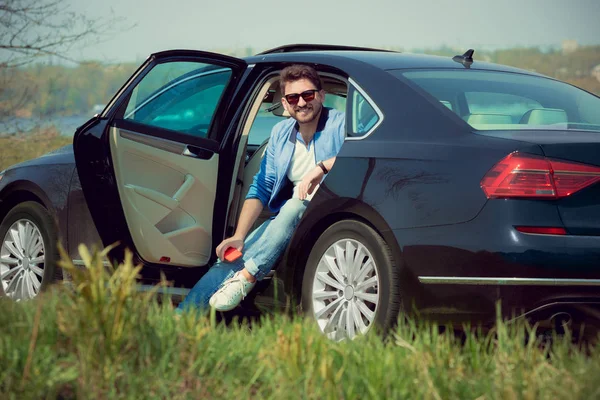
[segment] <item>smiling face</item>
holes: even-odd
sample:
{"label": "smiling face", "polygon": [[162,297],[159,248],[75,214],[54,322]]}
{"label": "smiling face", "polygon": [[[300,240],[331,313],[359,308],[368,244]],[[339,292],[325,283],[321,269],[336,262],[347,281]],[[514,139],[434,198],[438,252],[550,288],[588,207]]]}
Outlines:
{"label": "smiling face", "polygon": [[324,90],[321,90],[316,92],[313,100],[306,102],[301,95],[298,101],[296,104],[291,104],[286,100],[285,95],[302,93],[306,91],[316,90],[317,89],[311,81],[305,78],[286,83],[283,92],[282,104],[291,117],[297,120],[299,124],[307,124],[316,120],[319,116],[322,109],[325,98]]}

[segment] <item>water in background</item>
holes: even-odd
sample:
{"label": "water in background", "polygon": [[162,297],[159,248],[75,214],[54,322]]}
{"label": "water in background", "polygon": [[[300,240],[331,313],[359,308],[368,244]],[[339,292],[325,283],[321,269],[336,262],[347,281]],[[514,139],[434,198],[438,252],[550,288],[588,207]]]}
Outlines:
{"label": "water in background", "polygon": [[13,117],[0,120],[0,136],[12,135],[29,131],[36,128],[54,127],[64,136],[72,136],[76,129],[92,117],[92,115],[87,114],[85,115],[77,115],[65,117],[31,118],[19,118]]}

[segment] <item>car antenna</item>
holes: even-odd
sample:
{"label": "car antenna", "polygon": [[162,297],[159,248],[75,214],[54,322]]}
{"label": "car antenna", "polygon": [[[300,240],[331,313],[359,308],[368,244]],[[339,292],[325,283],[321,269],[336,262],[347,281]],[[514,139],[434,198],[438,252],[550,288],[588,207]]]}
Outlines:
{"label": "car antenna", "polygon": [[453,61],[460,63],[467,68],[470,68],[470,66],[473,62],[473,59],[474,49],[469,49],[462,55],[457,55],[452,58]]}

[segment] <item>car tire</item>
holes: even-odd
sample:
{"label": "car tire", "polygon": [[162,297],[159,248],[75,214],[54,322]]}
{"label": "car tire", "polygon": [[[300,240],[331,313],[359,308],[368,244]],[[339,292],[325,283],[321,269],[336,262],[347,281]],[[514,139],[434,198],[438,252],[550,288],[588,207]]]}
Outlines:
{"label": "car tire", "polygon": [[303,312],[314,319],[322,332],[333,340],[351,339],[360,334],[365,334],[373,328],[386,332],[396,322],[402,307],[399,279],[400,274],[389,247],[380,235],[367,224],[354,220],[344,220],[334,224],[322,233],[311,250],[304,273],[302,288],[301,304]]}
{"label": "car tire", "polygon": [[[0,288],[0,296],[6,296],[14,300],[25,300],[35,297],[38,293],[46,288],[55,280],[58,270],[55,263],[59,260],[57,229],[52,217],[44,207],[36,202],[29,201],[18,204],[10,210],[0,225]],[[25,239],[21,244],[21,237]]]}

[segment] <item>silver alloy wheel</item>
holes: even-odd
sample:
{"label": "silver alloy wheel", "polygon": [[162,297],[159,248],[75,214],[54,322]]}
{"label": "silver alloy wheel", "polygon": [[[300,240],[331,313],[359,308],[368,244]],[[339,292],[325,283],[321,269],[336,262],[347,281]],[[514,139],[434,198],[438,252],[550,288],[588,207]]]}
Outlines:
{"label": "silver alloy wheel", "polygon": [[14,300],[24,300],[32,298],[39,293],[44,273],[45,253],[43,238],[39,229],[33,222],[27,219],[20,219],[9,228],[2,242],[0,250],[0,279],[5,295]]}
{"label": "silver alloy wheel", "polygon": [[351,239],[342,239],[334,243],[325,251],[318,264],[312,287],[312,303],[314,315],[320,328],[330,339],[339,340],[346,338],[352,339],[358,334],[365,334],[373,325],[378,304],[380,300],[379,289],[380,285],[378,269],[373,257],[367,248],[357,240]]}

